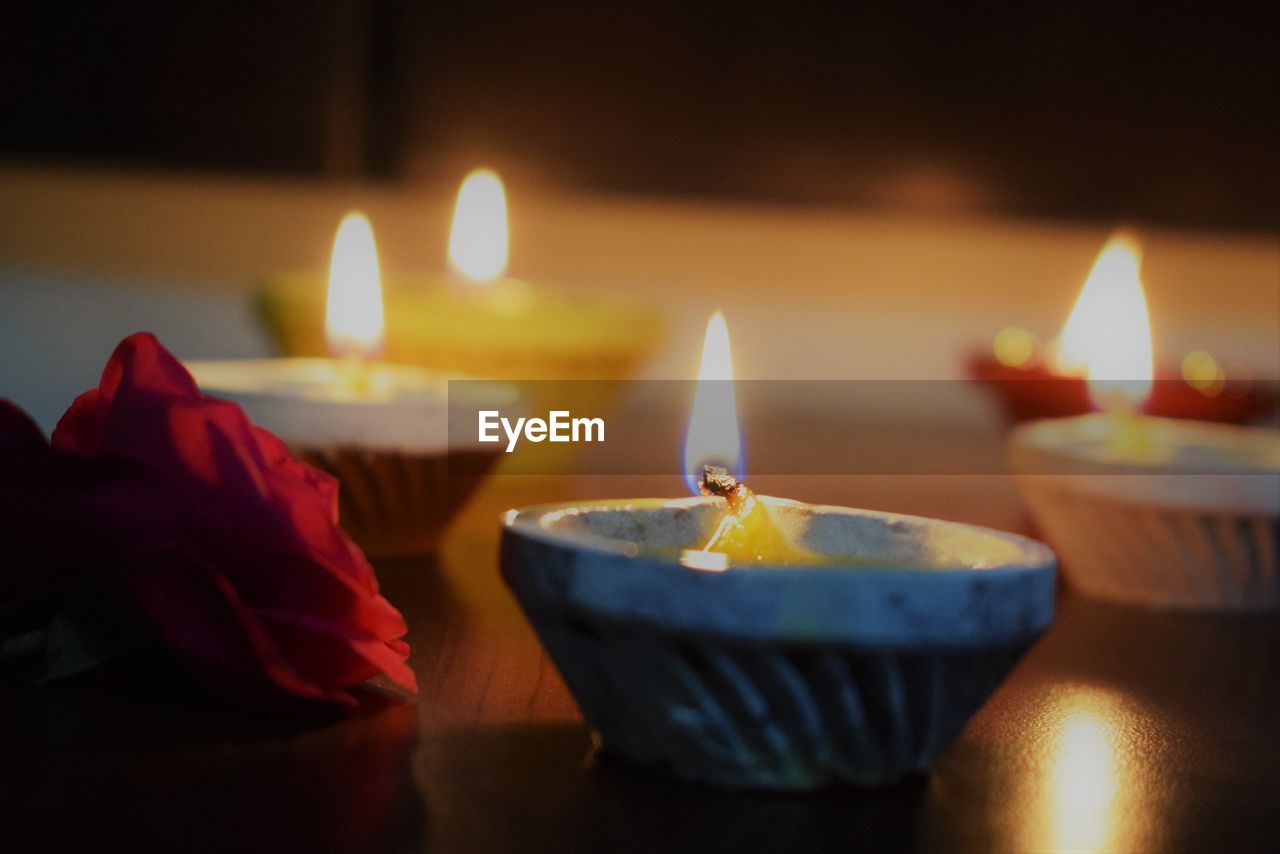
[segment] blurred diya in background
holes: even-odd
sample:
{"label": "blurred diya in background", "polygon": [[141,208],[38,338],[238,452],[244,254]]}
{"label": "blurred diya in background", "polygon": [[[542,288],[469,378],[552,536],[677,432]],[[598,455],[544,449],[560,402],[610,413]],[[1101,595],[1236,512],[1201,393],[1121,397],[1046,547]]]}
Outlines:
{"label": "blurred diya in background", "polygon": [[[391,361],[500,379],[616,379],[628,377],[661,339],[662,318],[653,308],[630,300],[562,294],[506,275],[508,259],[508,224],[505,190],[498,176],[490,170],[475,170],[460,186],[448,244],[449,273],[387,276],[384,356]],[[296,356],[325,354],[323,289],[320,277],[310,273],[271,276],[260,293],[259,309],[266,326],[284,353]]]}
{"label": "blurred diya in background", "polygon": [[1153,386],[1151,332],[1136,259],[1112,270],[1105,314],[1083,346],[1064,333],[1063,344],[1083,361],[1094,414],[1041,420],[1015,428],[1010,437],[1010,457],[1019,485],[1042,531],[1062,556],[1065,578],[1087,594],[1138,605],[1211,610],[1264,610],[1280,608],[1280,430],[1164,418],[1140,414]]}
{"label": "blurred diya in background", "polygon": [[[446,526],[497,459],[499,451],[492,445],[449,446],[448,430],[448,375],[414,366],[377,361],[383,342],[384,317],[377,254],[372,228],[364,215],[352,212],[343,219],[334,241],[324,328],[330,357],[203,361],[185,363],[204,392],[238,402],[253,421],[283,439],[297,457],[339,479],[340,524],[371,557],[416,556],[434,551]],[[476,405],[509,408],[517,401],[515,389],[497,384],[467,384],[468,393],[487,395]]]}
{"label": "blurred diya in background", "polygon": [[727,328],[719,313],[709,323],[685,448],[684,471],[697,498],[621,499],[510,510],[503,520],[500,570],[610,757],[686,779],[733,789],[807,790],[835,784],[885,785],[927,770],[1051,621],[1054,613],[1055,557],[1045,546],[1015,535],[936,520],[757,496],[741,481],[742,457],[735,407]]}
{"label": "blurred diya in background", "polygon": [[[1096,340],[1108,338],[1107,327],[1116,321],[1111,304],[1116,282],[1138,274],[1142,251],[1132,237],[1122,233],[1113,237],[1101,252],[1059,337],[1045,346],[1035,334],[1013,325],[997,333],[990,352],[975,355],[968,364],[969,375],[994,390],[1008,419],[1015,422],[1086,414],[1094,409],[1086,382],[1084,353]],[[1242,424],[1263,418],[1274,412],[1280,397],[1276,384],[1253,380],[1245,368],[1233,366],[1227,371],[1206,351],[1194,351],[1183,356],[1178,373],[1159,373],[1141,407],[1144,413],[1165,417]]]}

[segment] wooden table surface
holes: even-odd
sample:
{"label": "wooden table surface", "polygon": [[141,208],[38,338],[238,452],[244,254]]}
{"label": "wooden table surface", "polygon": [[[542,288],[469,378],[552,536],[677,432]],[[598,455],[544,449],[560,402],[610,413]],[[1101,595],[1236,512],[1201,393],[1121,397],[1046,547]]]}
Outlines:
{"label": "wooden table surface", "polygon": [[6,687],[1,697],[0,850],[188,850],[505,852],[526,851],[813,852],[831,850],[982,850],[1275,851],[1280,834],[1280,618],[1161,614],[1120,608],[1064,594],[1057,621],[942,757],[931,775],[881,791],[839,790],[806,797],[732,794],[684,784],[615,766],[597,752],[569,694],[499,579],[495,567],[497,513],[507,505],[579,494],[562,481],[506,477],[490,483],[457,524],[439,560],[379,565],[384,591],[406,613],[422,695],[415,704],[371,696],[357,714],[338,718],[323,712],[267,720],[148,684],[129,691],[83,684],[30,693]]}

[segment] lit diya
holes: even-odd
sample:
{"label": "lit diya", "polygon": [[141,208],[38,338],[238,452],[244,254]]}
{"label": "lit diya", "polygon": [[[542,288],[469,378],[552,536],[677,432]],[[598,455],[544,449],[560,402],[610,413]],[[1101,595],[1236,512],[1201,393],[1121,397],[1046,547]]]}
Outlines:
{"label": "lit diya", "polygon": [[[1121,233],[1113,237],[1101,252],[1060,335],[1046,347],[1035,334],[1013,325],[998,332],[989,352],[973,356],[968,366],[970,375],[994,391],[1008,420],[1015,422],[1086,414],[1093,409],[1087,384],[1083,354],[1113,321],[1110,299],[1116,282],[1137,274],[1142,252],[1132,235]],[[1164,417],[1245,424],[1273,413],[1280,396],[1273,384],[1253,380],[1243,369],[1235,368],[1229,374],[1209,353],[1199,350],[1185,354],[1176,373],[1163,373],[1140,406],[1145,413]]]}
{"label": "lit diya", "polygon": [[[506,193],[500,178],[490,170],[475,170],[460,187],[448,242],[448,273],[387,276],[386,298],[388,307],[383,356],[391,361],[499,379],[618,379],[627,377],[661,339],[662,317],[648,305],[621,298],[564,294],[507,275],[509,247]],[[319,277],[309,273],[271,276],[259,297],[260,314],[282,350],[289,355],[306,356],[325,354],[323,289]]]}
{"label": "lit diya", "polygon": [[1061,554],[1066,578],[1086,594],[1147,606],[1231,610],[1259,610],[1280,608],[1280,430],[1161,418],[1139,414],[1152,386],[1152,347],[1146,304],[1136,263],[1112,278],[1107,325],[1079,349],[1096,413],[1021,425],[1010,435],[1010,453],[1019,484],[1043,532]]}
{"label": "lit diya", "polygon": [[701,495],[691,498],[598,501],[510,510],[503,520],[501,570],[609,756],[688,779],[730,788],[806,790],[833,784],[884,785],[927,769],[1053,619],[1055,558],[1045,546],[1021,537],[962,524],[842,507],[813,505],[753,494],[742,480],[740,444],[733,401],[727,330],[718,314],[709,326],[685,451],[685,468]]}
{"label": "lit diya", "polygon": [[[384,319],[376,248],[370,223],[359,213],[350,214],[342,221],[334,241],[325,327],[332,357],[203,361],[186,363],[200,387],[210,394],[238,402],[253,421],[279,435],[300,459],[339,478],[340,523],[370,556],[406,556],[433,552],[445,527],[499,456],[491,445],[448,445],[448,376],[412,366],[376,361],[382,345]],[[515,401],[515,390],[491,383],[462,385],[471,393],[491,396],[478,405],[510,407]]]}

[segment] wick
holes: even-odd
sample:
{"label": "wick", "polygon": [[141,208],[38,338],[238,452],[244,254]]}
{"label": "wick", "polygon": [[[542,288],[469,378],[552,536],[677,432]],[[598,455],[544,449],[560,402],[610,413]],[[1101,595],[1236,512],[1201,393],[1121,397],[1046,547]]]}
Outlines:
{"label": "wick", "polygon": [[1150,450],[1147,432],[1141,419],[1133,409],[1126,407],[1112,412],[1113,425],[1109,438],[1108,444],[1112,453],[1122,458],[1131,458],[1143,456]]}
{"label": "wick", "polygon": [[371,390],[371,374],[368,362],[359,356],[353,355],[345,355],[339,361],[338,369],[339,379],[339,393],[343,399],[356,399],[367,397]]}
{"label": "wick", "polygon": [[733,475],[731,475],[725,467],[710,465],[704,465],[703,472],[699,482],[700,491],[704,495],[728,498],[742,486]]}
{"label": "wick", "polygon": [[728,512],[721,520],[717,528],[701,551],[711,551],[731,531],[742,524],[742,517],[754,507],[755,495],[746,485],[741,483],[722,466],[705,465],[699,484],[700,492],[704,495],[725,498],[728,504]]}

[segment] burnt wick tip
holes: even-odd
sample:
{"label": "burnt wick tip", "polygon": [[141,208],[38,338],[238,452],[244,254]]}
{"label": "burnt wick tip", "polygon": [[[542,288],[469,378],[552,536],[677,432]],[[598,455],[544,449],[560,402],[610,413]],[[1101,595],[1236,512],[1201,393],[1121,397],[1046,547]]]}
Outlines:
{"label": "burnt wick tip", "polygon": [[699,483],[700,491],[705,495],[710,495],[728,498],[736,492],[740,485],[736,479],[725,467],[709,465],[705,465]]}

